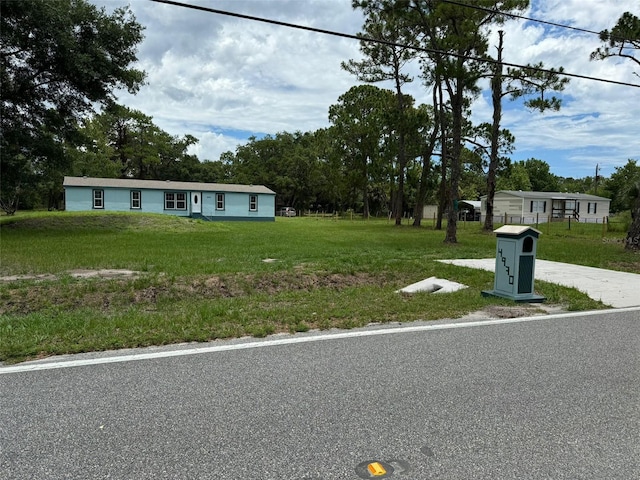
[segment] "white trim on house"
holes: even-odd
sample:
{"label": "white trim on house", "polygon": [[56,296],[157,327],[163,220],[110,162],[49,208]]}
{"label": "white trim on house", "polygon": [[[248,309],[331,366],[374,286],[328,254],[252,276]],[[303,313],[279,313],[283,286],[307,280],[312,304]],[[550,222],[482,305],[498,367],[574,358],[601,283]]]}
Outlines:
{"label": "white trim on house", "polygon": [[131,190],[130,195],[130,208],[136,210],[140,210],[142,207],[142,195],[141,190]]}
{"label": "white trim on house", "polygon": [[104,209],[104,190],[100,189],[93,189],[92,191],[93,203],[93,209]]}
{"label": "white trim on house", "polygon": [[216,204],[216,207],[215,207],[217,211],[221,211],[225,210],[225,194],[223,193],[217,193],[215,194],[216,196],[215,200]]}

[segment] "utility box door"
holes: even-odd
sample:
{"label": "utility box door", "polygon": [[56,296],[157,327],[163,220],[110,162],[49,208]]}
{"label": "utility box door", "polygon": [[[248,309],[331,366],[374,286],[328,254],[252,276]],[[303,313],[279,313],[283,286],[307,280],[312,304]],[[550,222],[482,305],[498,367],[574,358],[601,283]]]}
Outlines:
{"label": "utility box door", "polygon": [[499,291],[511,294],[515,293],[514,289],[516,274],[516,249],[517,245],[515,241],[508,239],[498,238],[496,256],[495,281],[494,288]]}

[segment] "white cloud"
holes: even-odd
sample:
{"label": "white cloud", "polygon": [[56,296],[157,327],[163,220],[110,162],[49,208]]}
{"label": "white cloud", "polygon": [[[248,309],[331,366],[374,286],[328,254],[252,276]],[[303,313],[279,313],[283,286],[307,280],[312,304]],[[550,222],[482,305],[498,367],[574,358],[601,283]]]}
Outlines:
{"label": "white cloud", "polygon": [[[130,4],[139,22],[146,27],[144,40],[139,49],[139,66],[148,72],[148,84],[135,96],[121,94],[121,102],[152,116],[160,127],[176,135],[193,134],[201,143],[192,150],[202,159],[216,160],[223,151],[233,150],[251,134],[314,130],[328,125],[328,107],[358,81],[340,68],[340,62],[360,57],[356,41],[162,4],[136,1]],[[504,125],[517,136],[515,159],[534,157],[548,161],[555,173],[565,176],[589,175],[597,162],[620,166],[629,158],[640,158],[640,143],[637,139],[637,120],[640,116],[640,89],[573,78],[566,90],[562,111],[556,113],[536,114],[505,104]],[[640,71],[633,63],[613,60],[589,61],[589,55],[600,43],[597,36],[519,20],[507,22],[502,28],[505,32],[505,61],[521,64],[543,61],[546,67],[564,67],[568,72],[638,84],[640,80],[634,73]],[[351,0],[222,0],[214,2],[198,0],[199,5],[352,34],[360,30],[363,20],[361,12],[351,10]],[[528,16],[597,31],[612,27],[623,12],[635,8],[626,0],[533,0]],[[478,122],[491,120],[491,107],[483,97],[474,102],[473,120]],[[430,95],[418,77],[407,89],[419,103],[429,103]],[[122,0],[103,1],[109,9],[126,3]],[[640,5],[636,5],[634,13],[640,16]],[[419,74],[418,65],[413,64],[412,71]]]}
{"label": "white cloud", "polygon": [[201,161],[210,160],[219,160],[219,154],[228,151],[234,151],[237,145],[237,140],[219,133],[211,132],[204,132],[199,134],[200,142],[192,148],[192,153],[198,156]]}

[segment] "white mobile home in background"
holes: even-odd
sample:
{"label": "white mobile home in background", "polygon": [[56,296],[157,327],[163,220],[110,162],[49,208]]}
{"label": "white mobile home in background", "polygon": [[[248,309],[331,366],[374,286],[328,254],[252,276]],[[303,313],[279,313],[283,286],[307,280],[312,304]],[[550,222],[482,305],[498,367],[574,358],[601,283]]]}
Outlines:
{"label": "white mobile home in background", "polygon": [[[499,223],[520,224],[532,224],[569,218],[584,223],[600,223],[605,222],[609,215],[610,199],[593,195],[576,193],[554,192],[533,192],[500,190],[496,192],[494,199],[494,221]],[[486,195],[481,197],[481,222],[486,219]]]}

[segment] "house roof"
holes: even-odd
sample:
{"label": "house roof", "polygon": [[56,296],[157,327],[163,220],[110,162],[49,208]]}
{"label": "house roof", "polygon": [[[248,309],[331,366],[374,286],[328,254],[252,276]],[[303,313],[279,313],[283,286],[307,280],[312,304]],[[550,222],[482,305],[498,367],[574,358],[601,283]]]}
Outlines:
{"label": "house roof", "polygon": [[230,184],[210,183],[151,180],[123,179],[109,178],[82,177],[64,177],[63,187],[89,187],[142,189],[165,190],[204,191],[247,193],[276,194],[272,190],[262,185],[252,185]]}
{"label": "house roof", "polygon": [[481,207],[481,201],[471,200],[460,200],[459,203],[463,203],[468,205],[474,208],[475,209],[480,209]]}
{"label": "house roof", "polygon": [[[496,195],[501,194],[509,195],[521,198],[563,200],[582,200],[605,201],[609,201],[611,199],[594,195],[578,193],[558,192],[545,192],[523,191],[501,190],[496,192]],[[482,198],[486,198],[485,194]]]}

